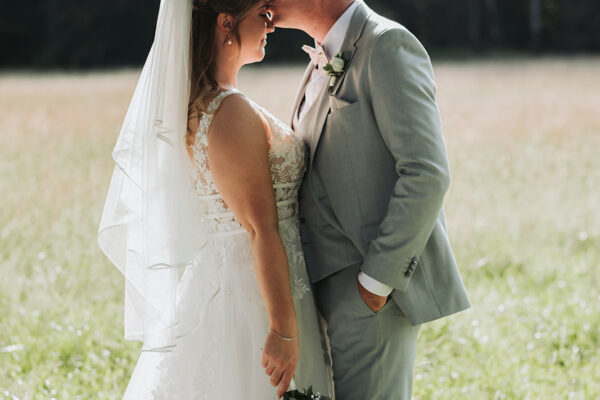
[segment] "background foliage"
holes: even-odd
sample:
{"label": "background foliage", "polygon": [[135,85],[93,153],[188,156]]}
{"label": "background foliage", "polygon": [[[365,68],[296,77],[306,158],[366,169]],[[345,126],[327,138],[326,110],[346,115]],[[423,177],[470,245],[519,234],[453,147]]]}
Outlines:
{"label": "background foliage", "polygon": [[[596,0],[365,0],[373,9],[404,24],[433,52],[479,52],[499,50],[570,52],[577,51],[600,52],[600,26],[596,18],[600,13],[600,2]],[[140,65],[144,61],[152,41],[159,0],[124,0],[109,2],[102,0],[30,0],[22,2],[2,0],[0,18],[0,68],[92,68]],[[306,56],[299,50],[301,43],[309,42],[308,36],[299,31],[277,30],[269,42],[267,62],[299,60]]]}
{"label": "background foliage", "polygon": [[[600,147],[600,57],[572,57],[577,52],[600,52],[600,0],[365,0],[373,9],[408,26],[433,54],[450,55],[453,59],[434,57],[438,96],[453,178],[446,202],[450,238],[474,307],[464,312],[423,326],[419,339],[414,386],[414,400],[495,399],[600,400],[600,284],[598,270],[600,263],[600,159],[597,154]],[[123,278],[97,246],[97,230],[113,166],[110,156],[140,70],[94,73],[0,73],[0,399],[120,399],[139,355],[139,343],[123,341]],[[83,70],[142,65],[151,44],[159,0],[30,0],[23,2],[0,0],[0,69]],[[262,66],[243,69],[239,88],[282,119],[286,120],[302,67]],[[307,59],[299,45],[310,41],[302,32],[278,29],[269,40],[267,63]],[[515,53],[566,53],[570,56],[467,58],[453,56]]]}
{"label": "background foliage", "polygon": [[[600,366],[600,212],[600,112],[600,57],[435,62],[437,93],[452,172],[452,184],[445,203],[450,239],[473,304],[472,309],[423,326],[420,333],[415,371],[414,400],[515,399],[599,400]],[[101,252],[97,244],[97,229],[114,164],[110,156],[139,74],[139,70],[88,74],[0,74],[0,339],[0,399],[120,399],[139,355],[140,344],[123,340],[124,278]],[[289,115],[294,93],[303,67],[266,67],[243,68],[239,81],[240,89],[285,121]]]}

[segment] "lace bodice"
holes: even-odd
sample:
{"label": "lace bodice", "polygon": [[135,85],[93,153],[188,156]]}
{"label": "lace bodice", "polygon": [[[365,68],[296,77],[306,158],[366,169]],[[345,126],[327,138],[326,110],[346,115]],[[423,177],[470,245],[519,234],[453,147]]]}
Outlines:
{"label": "lace bodice", "polygon": [[[268,123],[271,132],[269,156],[270,169],[279,219],[280,223],[289,220],[298,214],[297,196],[306,165],[305,154],[305,148],[302,140],[294,135],[290,127],[283,123],[266,110],[246,97],[251,104],[262,114]],[[197,169],[194,189],[199,201],[200,212],[209,220],[210,230],[213,235],[224,235],[245,232],[241,225],[227,206],[216,186],[212,176],[208,159],[208,131],[214,115],[225,97],[234,94],[245,95],[237,90],[229,90],[219,94],[210,103],[206,112],[201,117],[194,141],[192,151],[194,164]]]}

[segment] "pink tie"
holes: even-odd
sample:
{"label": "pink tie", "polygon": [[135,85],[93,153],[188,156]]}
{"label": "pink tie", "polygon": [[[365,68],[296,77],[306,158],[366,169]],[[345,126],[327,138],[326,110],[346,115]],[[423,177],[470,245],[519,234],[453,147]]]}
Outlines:
{"label": "pink tie", "polygon": [[307,45],[302,46],[302,50],[306,52],[310,56],[312,63],[320,69],[322,69],[329,61],[322,46],[319,45],[315,48]]}

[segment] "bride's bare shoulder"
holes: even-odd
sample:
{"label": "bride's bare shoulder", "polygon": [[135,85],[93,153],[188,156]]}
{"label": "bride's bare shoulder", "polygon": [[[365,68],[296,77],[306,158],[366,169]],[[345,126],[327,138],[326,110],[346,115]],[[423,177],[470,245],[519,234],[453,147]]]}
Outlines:
{"label": "bride's bare shoulder", "polygon": [[[242,95],[232,94],[224,98],[215,113],[208,131],[208,158],[213,177],[217,186],[230,206],[231,201],[235,202],[237,195],[232,198],[231,194],[252,185],[259,187],[265,182],[271,183],[269,163],[269,153],[268,126],[258,110],[254,108],[250,101]],[[240,195],[243,199],[247,195]]]}
{"label": "bride's bare shoulder", "polygon": [[242,94],[238,93],[233,93],[224,98],[215,112],[209,132],[209,136],[226,136],[230,139],[242,136],[249,136],[258,138],[268,136],[269,132],[268,125],[264,117],[260,112],[248,98]]}

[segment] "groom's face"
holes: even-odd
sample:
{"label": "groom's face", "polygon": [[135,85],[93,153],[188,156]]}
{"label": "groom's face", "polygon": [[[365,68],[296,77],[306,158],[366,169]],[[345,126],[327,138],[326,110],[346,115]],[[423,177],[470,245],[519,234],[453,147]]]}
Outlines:
{"label": "groom's face", "polygon": [[310,15],[308,12],[311,6],[309,0],[268,0],[270,10],[273,16],[273,24],[278,27],[285,28],[301,28],[306,15]]}

